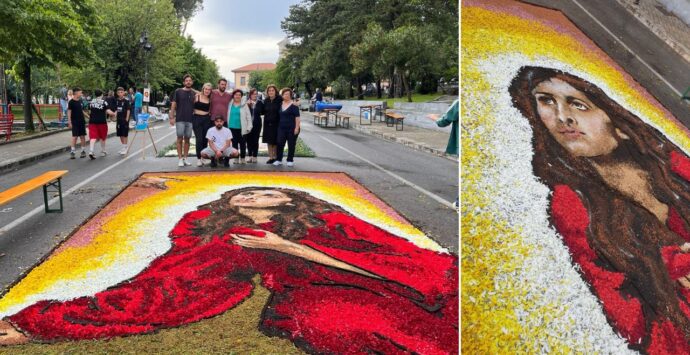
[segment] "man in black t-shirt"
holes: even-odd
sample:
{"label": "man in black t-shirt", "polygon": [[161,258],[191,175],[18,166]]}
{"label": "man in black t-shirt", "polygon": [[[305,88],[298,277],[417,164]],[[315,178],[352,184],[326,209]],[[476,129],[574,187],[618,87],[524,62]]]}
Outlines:
{"label": "man in black t-shirt", "polygon": [[115,102],[116,122],[116,131],[117,135],[120,139],[122,146],[122,148],[119,153],[121,155],[125,155],[127,151],[130,111],[131,105],[129,100],[125,96],[124,88],[118,86],[117,91],[117,98]]}
{"label": "man in black t-shirt", "polygon": [[101,142],[101,156],[107,156],[105,149],[108,128],[106,116],[116,114],[110,108],[107,101],[103,98],[103,94],[101,90],[95,90],[95,98],[89,103],[90,110],[89,127],[90,148],[89,155],[90,159],[95,160],[94,147],[96,142],[100,140]]}
{"label": "man in black t-shirt", "polygon": [[191,75],[188,74],[183,77],[183,83],[184,87],[176,90],[173,95],[170,113],[170,124],[176,127],[177,139],[178,167],[182,167],[192,165],[187,160],[192,132],[192,124],[194,108],[194,103],[196,92],[192,89],[193,81]]}
{"label": "man in black t-shirt", "polygon": [[86,142],[85,141],[86,132],[85,125],[86,127],[83,110],[81,101],[82,97],[82,90],[76,86],[73,90],[73,98],[68,103],[67,109],[68,125],[72,132],[70,156],[70,159],[75,159],[75,149],[77,138],[79,136],[81,143],[81,153],[80,158],[84,158],[86,156],[85,149]]}

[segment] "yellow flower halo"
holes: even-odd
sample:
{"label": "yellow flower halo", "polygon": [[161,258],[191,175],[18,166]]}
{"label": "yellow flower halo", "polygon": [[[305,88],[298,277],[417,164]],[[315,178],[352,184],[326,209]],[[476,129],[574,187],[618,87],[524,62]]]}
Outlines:
{"label": "yellow flower halo", "polygon": [[65,300],[93,294],[135,276],[149,265],[151,261],[166,252],[170,247],[169,232],[185,213],[196,210],[197,206],[216,200],[226,191],[246,187],[272,187],[299,190],[340,206],[357,217],[380,227],[421,247],[442,252],[446,251],[352,179],[341,173],[304,173],[226,172],[228,173],[168,174],[145,174],[140,178],[156,178],[165,180],[166,190],[162,190],[124,207],[105,220],[100,229],[86,245],[61,248],[42,263],[33,269],[0,300],[0,317],[14,314],[29,305],[41,300]]}

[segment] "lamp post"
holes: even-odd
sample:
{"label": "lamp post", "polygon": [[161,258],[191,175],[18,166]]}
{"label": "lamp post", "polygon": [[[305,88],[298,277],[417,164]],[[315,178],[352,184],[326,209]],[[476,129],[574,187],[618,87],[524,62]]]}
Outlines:
{"label": "lamp post", "polygon": [[[143,31],[139,40],[139,41],[145,53],[145,85],[149,90],[150,95],[150,85],[148,79],[148,74],[149,54],[153,47],[151,43],[148,40],[148,35],[147,31]],[[148,102],[146,105],[146,112],[148,112]]]}
{"label": "lamp post", "polygon": [[151,43],[148,40],[148,36],[147,31],[144,31],[144,33],[143,31],[139,40],[140,44],[144,50],[145,52],[145,83],[148,87],[149,86],[148,77],[148,58],[149,54],[153,47]]}

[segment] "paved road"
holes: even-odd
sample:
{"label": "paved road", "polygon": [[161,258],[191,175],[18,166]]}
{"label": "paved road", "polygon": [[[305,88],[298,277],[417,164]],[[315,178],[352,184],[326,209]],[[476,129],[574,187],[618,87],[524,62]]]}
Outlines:
{"label": "paved road", "polygon": [[690,64],[626,10],[616,0],[522,0],[526,2],[560,10],[615,61],[653,95],[686,126],[690,128],[690,104],[680,100],[681,93],[690,85]]}
{"label": "paved road", "polygon": [[[339,171],[346,172],[402,214],[423,231],[441,244],[454,252],[458,250],[458,214],[449,206],[458,194],[458,163],[447,159],[416,151],[395,143],[385,141],[350,130],[327,130],[312,126],[306,118],[301,138],[317,153],[318,158],[297,158],[294,170],[315,171]],[[65,212],[61,214],[45,214],[42,210],[43,198],[40,189],[0,209],[0,235],[0,253],[7,254],[0,258],[0,288],[5,288],[35,264],[70,233],[104,205],[142,172],[157,171],[199,170],[195,167],[178,168],[176,158],[153,158],[149,147],[149,156],[143,161],[140,154],[123,159],[114,154],[91,162],[86,159],[69,160],[67,153],[59,155],[0,174],[0,180],[3,187],[14,185],[48,170],[65,169],[70,171],[63,181],[63,193],[69,190],[69,195],[64,198]],[[153,134],[159,148],[174,142],[174,131],[166,122],[153,127]],[[267,171],[279,169],[287,170],[292,168],[276,168],[263,164],[264,158],[261,164],[245,165],[242,169]],[[117,151],[117,142],[109,139],[108,150],[113,153]],[[26,218],[27,213],[37,209],[38,213]],[[136,144],[134,149],[141,149],[141,144]]]}

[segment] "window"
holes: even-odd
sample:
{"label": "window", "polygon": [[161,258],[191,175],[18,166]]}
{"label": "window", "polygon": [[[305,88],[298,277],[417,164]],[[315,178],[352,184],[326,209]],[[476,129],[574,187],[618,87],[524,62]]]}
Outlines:
{"label": "window", "polygon": [[240,85],[244,86],[245,84],[246,86],[246,77],[244,76],[243,75],[240,79]]}

